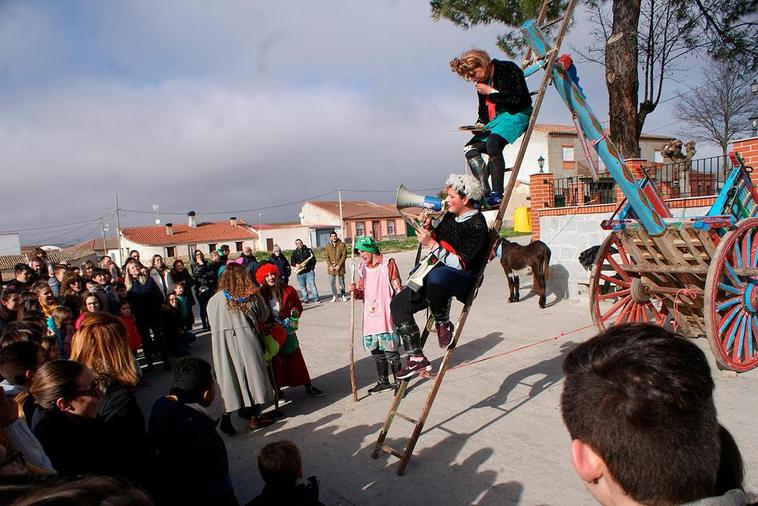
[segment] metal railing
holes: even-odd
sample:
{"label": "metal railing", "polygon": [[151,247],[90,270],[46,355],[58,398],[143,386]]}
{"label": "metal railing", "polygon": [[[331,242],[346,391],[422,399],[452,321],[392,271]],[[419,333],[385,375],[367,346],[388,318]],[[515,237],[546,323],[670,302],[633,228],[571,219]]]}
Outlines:
{"label": "metal railing", "polygon": [[[726,155],[707,158],[697,159],[687,162],[665,163],[654,163],[642,167],[655,184],[664,199],[670,199],[718,195],[731,168],[731,163]],[[581,205],[616,203],[616,184],[612,177],[601,174],[597,182],[589,176],[577,176],[555,179],[553,185],[554,207],[569,207]]]}
{"label": "metal railing", "polygon": [[553,184],[554,207],[571,207],[581,205],[606,204],[616,202],[615,182],[611,177],[605,176],[601,176],[596,182],[589,176],[573,176],[573,177],[554,179]]}
{"label": "metal railing", "polygon": [[665,163],[657,163],[642,167],[654,182],[657,188],[664,198],[668,199],[717,195],[720,191],[731,168],[730,162],[726,156],[718,156],[707,158],[697,159],[685,162]]}

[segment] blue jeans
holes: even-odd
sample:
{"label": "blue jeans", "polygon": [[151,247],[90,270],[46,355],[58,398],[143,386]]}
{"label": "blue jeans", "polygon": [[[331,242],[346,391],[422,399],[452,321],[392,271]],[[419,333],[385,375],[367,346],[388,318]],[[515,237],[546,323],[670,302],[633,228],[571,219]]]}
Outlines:
{"label": "blue jeans", "polygon": [[[345,274],[340,275],[336,275],[328,274],[330,285],[331,291],[334,296],[345,296]],[[337,280],[339,281],[340,290],[338,294],[337,287]]]}
{"label": "blue jeans", "polygon": [[309,272],[297,274],[298,283],[300,287],[303,303],[308,302],[308,293],[310,292],[312,297],[311,301],[315,302],[318,301],[319,297],[315,282],[315,274],[314,270]]}

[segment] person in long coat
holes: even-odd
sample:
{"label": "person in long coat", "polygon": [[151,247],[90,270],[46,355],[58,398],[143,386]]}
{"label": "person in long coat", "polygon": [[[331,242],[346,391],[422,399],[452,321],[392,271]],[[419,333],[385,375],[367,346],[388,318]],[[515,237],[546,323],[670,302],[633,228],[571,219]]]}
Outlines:
{"label": "person in long coat", "polygon": [[269,316],[268,306],[258,294],[244,267],[239,264],[230,264],[224,271],[219,284],[219,289],[208,302],[207,311],[210,325],[213,363],[225,408],[220,427],[227,435],[235,432],[231,422],[231,412],[245,408],[251,408],[250,428],[253,430],[270,425],[274,421],[261,413],[262,405],[273,399],[273,391],[267,373],[259,329],[259,322],[265,321]]}

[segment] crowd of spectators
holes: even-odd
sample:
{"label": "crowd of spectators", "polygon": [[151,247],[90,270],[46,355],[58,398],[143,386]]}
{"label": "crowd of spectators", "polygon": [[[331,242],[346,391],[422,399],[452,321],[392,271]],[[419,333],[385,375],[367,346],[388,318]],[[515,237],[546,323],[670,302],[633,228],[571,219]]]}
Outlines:
{"label": "crowd of spectators", "polygon": [[[120,268],[106,255],[97,264],[88,261],[80,265],[51,264],[42,256],[15,266],[14,277],[0,292],[0,469],[0,504],[57,504],[56,499],[64,498],[77,504],[238,504],[231,481],[225,445],[217,430],[218,422],[206,410],[216,397],[217,382],[210,363],[191,354],[197,304],[202,329],[211,329],[206,307],[215,293],[222,294],[235,273],[246,278],[253,292],[257,261],[254,256],[229,266],[228,247],[224,246],[212,252],[210,263],[199,250],[188,268],[180,258],[168,266],[159,254],[144,263],[135,250]],[[174,374],[168,394],[157,399],[148,417],[137,404],[136,389],[150,386],[149,376],[157,365]],[[252,418],[246,411],[268,400],[268,392],[258,400],[239,405],[241,417]],[[276,485],[273,490],[299,490],[294,482]],[[319,504],[313,487],[308,487],[311,504]],[[267,302],[260,301],[268,316]],[[226,434],[236,433],[227,426]]]}

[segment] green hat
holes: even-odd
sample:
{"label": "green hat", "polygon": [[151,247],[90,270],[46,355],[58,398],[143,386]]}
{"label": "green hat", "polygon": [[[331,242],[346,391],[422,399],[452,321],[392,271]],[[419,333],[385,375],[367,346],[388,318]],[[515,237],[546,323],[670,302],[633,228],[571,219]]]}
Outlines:
{"label": "green hat", "polygon": [[376,242],[373,238],[366,236],[359,236],[355,242],[354,249],[358,251],[365,251],[369,253],[378,254],[380,253],[379,248]]}

